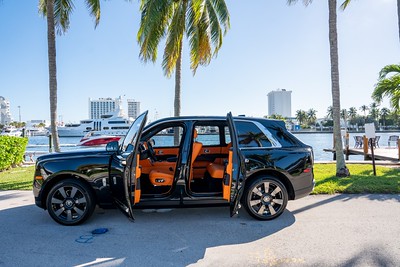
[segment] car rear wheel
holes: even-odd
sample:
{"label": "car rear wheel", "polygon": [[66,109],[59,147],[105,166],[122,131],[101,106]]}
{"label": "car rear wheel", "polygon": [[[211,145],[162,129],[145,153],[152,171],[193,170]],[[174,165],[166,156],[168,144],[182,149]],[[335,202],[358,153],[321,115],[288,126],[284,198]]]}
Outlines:
{"label": "car rear wheel", "polygon": [[271,220],[276,218],[282,214],[286,207],[288,200],[288,195],[287,190],[283,183],[276,178],[271,176],[263,176],[256,179],[247,186],[244,195],[244,205],[249,214],[253,217],[260,220]]}
{"label": "car rear wheel", "polygon": [[88,219],[93,213],[95,206],[93,195],[89,187],[85,184],[77,180],[71,179],[66,179],[58,183],[52,188],[47,197],[47,207],[49,215],[57,222],[64,225],[76,225],[81,223]]}

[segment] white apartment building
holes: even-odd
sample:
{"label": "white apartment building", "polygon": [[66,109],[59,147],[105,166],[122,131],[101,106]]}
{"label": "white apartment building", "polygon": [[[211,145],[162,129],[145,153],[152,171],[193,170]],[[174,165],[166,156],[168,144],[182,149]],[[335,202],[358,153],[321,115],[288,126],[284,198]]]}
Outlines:
{"label": "white apartment building", "polygon": [[140,114],[140,102],[136,101],[133,99],[129,99],[127,100],[128,106],[128,117],[134,119],[136,119]]}
{"label": "white apartment building", "polygon": [[122,98],[121,97],[113,99],[111,98],[103,98],[95,99],[89,98],[89,115],[90,119],[98,119],[103,115],[108,113],[115,112],[118,107],[118,112],[121,107]]}
{"label": "white apartment building", "polygon": [[5,125],[9,124],[11,121],[10,104],[10,102],[4,98],[5,97],[0,96],[0,124]]}
{"label": "white apartment building", "polygon": [[291,95],[292,91],[289,91],[285,89],[279,89],[270,92],[267,94],[268,98],[268,115],[270,116],[275,114],[276,115],[280,115],[284,117],[291,117]]}

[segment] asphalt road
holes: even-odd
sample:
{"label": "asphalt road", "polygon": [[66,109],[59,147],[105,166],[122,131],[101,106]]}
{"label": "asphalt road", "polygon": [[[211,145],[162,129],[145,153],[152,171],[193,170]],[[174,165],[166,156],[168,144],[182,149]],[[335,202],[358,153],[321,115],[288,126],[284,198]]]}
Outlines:
{"label": "asphalt road", "polygon": [[[265,222],[254,220],[242,209],[237,217],[229,218],[228,208],[202,208],[159,210],[135,210],[136,220],[131,222],[117,210],[107,210],[97,209],[89,221],[80,226],[68,227],[59,225],[53,221],[47,213],[34,205],[32,192],[24,191],[0,191],[0,266],[400,266],[400,195],[331,195],[311,196],[295,201],[290,202],[284,214],[276,220]],[[106,227],[109,231],[103,234],[93,235],[92,230]]]}

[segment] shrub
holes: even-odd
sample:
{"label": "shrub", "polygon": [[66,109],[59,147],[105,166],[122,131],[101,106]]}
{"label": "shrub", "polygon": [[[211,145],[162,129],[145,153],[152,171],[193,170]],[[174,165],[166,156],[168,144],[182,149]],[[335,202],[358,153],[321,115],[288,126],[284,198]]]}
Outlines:
{"label": "shrub", "polygon": [[28,140],[27,138],[20,137],[4,136],[0,136],[0,171],[4,170],[22,163]]}

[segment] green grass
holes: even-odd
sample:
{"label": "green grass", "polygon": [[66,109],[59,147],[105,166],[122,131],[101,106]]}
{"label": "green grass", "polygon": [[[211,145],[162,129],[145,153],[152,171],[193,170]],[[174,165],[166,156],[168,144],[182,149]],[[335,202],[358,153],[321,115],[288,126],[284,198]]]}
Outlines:
{"label": "green grass", "polygon": [[400,193],[400,168],[394,168],[382,166],[376,166],[376,176],[373,175],[373,166],[370,164],[347,164],[351,175],[350,177],[341,178],[335,177],[336,169],[336,164],[315,164],[314,169],[314,174],[316,182],[315,188],[312,194],[323,194],[346,193],[354,194],[359,193],[381,193],[396,194]]}
{"label": "green grass", "polygon": [[[316,182],[316,186],[312,194],[357,193],[377,193],[400,194],[400,168],[393,168],[381,166],[376,166],[377,176],[373,175],[372,165],[368,164],[347,164],[351,174],[351,177],[341,178],[335,177],[336,168],[335,164],[315,164],[314,169],[314,174]],[[34,168],[33,166],[29,167],[20,167],[11,169],[11,170],[0,172],[0,190],[31,190]]]}
{"label": "green grass", "polygon": [[12,168],[12,169],[0,172],[0,190],[32,190],[33,177],[34,171],[34,166],[29,166],[31,167],[22,167]]}

